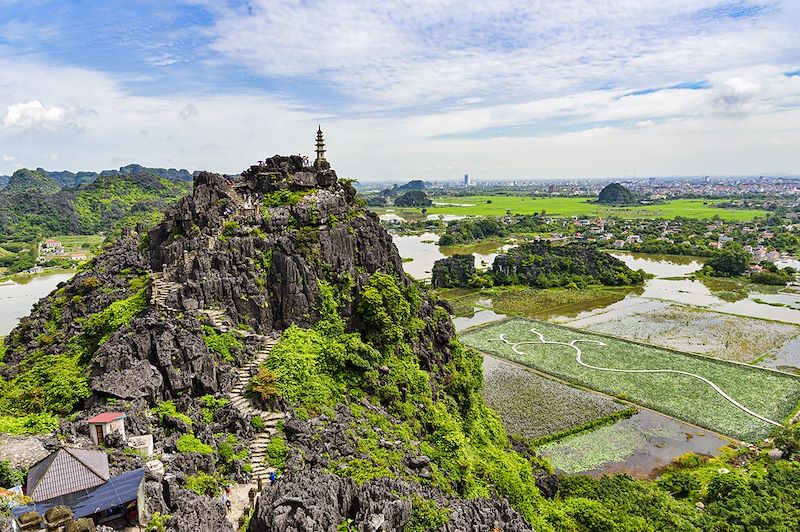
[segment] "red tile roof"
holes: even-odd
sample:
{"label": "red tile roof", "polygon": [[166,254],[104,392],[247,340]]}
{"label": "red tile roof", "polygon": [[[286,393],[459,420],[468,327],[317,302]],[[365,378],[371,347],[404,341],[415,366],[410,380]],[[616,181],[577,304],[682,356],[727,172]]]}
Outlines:
{"label": "red tile roof", "polygon": [[105,423],[109,423],[118,419],[126,417],[126,414],[118,412],[107,412],[105,413],[99,414],[87,420],[87,423],[94,424]]}

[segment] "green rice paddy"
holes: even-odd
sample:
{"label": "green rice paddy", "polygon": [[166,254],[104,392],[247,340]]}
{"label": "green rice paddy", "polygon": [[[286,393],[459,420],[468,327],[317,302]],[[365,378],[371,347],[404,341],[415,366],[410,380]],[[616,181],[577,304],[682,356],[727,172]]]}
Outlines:
{"label": "green rice paddy", "polygon": [[[767,212],[760,210],[730,209],[715,206],[717,202],[698,199],[681,199],[671,200],[661,204],[626,207],[612,207],[589,202],[589,198],[581,197],[538,197],[510,195],[478,195],[474,196],[433,196],[433,201],[444,205],[433,205],[427,208],[427,215],[443,214],[471,216],[504,216],[509,210],[514,214],[531,214],[544,212],[551,216],[613,216],[630,219],[649,218],[674,218],[679,216],[700,219],[711,218],[718,215],[723,219],[740,221],[765,216]],[[382,213],[389,209],[402,216],[403,213],[419,215],[420,209],[410,208],[389,207],[373,209]]]}
{"label": "green rice paddy", "polygon": [[[607,372],[585,367],[576,362],[574,350],[570,346],[541,344],[530,330],[534,328],[550,341],[568,342],[575,339],[602,341],[607,345],[580,343],[585,363],[602,367],[624,369],[671,369],[693,373],[709,379],[740,403],[764,417],[780,422],[792,412],[800,399],[800,379],[788,375],[696,356],[568,329],[545,323],[520,319],[512,319],[469,331],[460,336],[464,343],[486,353],[511,360],[578,384],[625,399],[675,417],[745,441],[755,441],[768,436],[773,426],[741,410],[718,394],[707,384],[687,375],[671,374],[638,374]],[[523,355],[516,354],[509,345],[497,340],[501,333],[512,342],[530,341],[535,343],[518,346]]]}

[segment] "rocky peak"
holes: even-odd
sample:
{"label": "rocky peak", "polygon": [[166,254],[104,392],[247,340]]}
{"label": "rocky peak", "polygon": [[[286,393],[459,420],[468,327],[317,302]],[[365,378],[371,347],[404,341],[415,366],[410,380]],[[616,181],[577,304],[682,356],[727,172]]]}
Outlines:
{"label": "rocky peak", "polygon": [[300,156],[274,156],[234,177],[204,172],[195,176],[193,193],[168,210],[164,222],[149,233],[149,249],[151,268],[177,287],[165,305],[184,311],[215,308],[225,308],[231,323],[246,325],[259,332],[281,330],[291,324],[308,325],[314,322],[320,300],[319,283],[325,281],[336,284],[349,283],[355,296],[373,272],[379,271],[400,277],[407,284],[399,255],[389,236],[373,214],[367,212],[355,199],[355,191],[349,182],[339,180],[332,169],[304,167]]}

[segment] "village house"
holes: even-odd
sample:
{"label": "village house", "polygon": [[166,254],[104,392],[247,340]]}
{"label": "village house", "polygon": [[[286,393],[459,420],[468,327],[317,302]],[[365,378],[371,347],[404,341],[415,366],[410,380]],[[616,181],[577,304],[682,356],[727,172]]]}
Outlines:
{"label": "village house", "polygon": [[77,262],[80,261],[84,261],[88,258],[87,257],[86,253],[74,253],[70,255],[70,259]]}
{"label": "village house", "polygon": [[37,521],[37,515],[48,517],[57,506],[67,507],[75,518],[91,518],[96,524],[114,522],[121,525],[134,524],[138,521],[138,509],[144,507],[144,470],[140,468],[114,476],[110,475],[108,456],[105,452],[61,447],[31,467],[28,473],[25,485],[25,494],[34,501],[30,504],[11,508],[14,530],[27,529],[30,523]]}
{"label": "village house", "polygon": [[112,432],[119,434],[124,442],[127,440],[125,432],[124,421],[126,414],[118,412],[107,412],[95,416],[87,420],[89,427],[89,434],[92,440],[96,445],[100,446],[105,444],[105,438]]}
{"label": "village house", "polygon": [[61,242],[53,239],[47,239],[42,245],[42,252],[49,254],[60,254],[64,252],[64,248]]}

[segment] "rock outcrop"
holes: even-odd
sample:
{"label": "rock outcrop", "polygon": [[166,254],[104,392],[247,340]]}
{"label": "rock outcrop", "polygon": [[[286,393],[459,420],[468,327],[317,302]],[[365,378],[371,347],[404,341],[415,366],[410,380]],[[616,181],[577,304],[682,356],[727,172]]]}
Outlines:
{"label": "rock outcrop", "polygon": [[631,205],[636,203],[637,199],[634,193],[619,183],[611,183],[602,189],[598,197],[597,203],[618,206]]}
{"label": "rock outcrop", "polygon": [[443,496],[438,490],[401,480],[387,478],[372,480],[359,485],[352,480],[326,473],[319,469],[287,474],[263,492],[249,526],[248,532],[296,532],[336,530],[337,525],[350,520],[352,529],[364,532],[401,531],[412,517],[413,510],[412,495],[426,499],[449,511],[447,523],[437,530],[441,532],[453,532],[501,530],[505,532],[532,532],[532,528],[505,500],[489,499],[461,499]]}
{"label": "rock outcrop", "polygon": [[435,288],[440,288],[463,287],[469,284],[475,274],[475,259],[474,255],[458,254],[442,259],[436,261],[432,269],[432,286]]}

